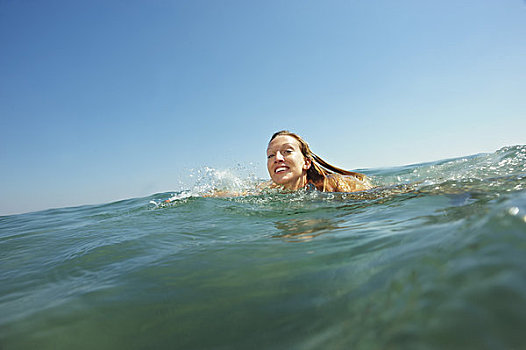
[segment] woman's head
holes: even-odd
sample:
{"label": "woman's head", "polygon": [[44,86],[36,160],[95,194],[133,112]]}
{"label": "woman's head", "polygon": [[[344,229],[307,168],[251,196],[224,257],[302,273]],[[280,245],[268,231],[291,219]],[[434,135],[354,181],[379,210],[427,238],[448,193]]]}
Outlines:
{"label": "woman's head", "polygon": [[[307,142],[298,135],[289,131],[284,130],[276,132],[271,138],[267,150],[267,168],[273,181],[290,189],[296,189],[304,186],[308,182],[319,183],[324,181],[328,174],[335,173],[343,175],[351,175],[361,180],[365,179],[365,175],[359,173],[347,171],[336,167],[328,163],[312,152]],[[284,155],[282,152],[292,152]],[[286,149],[288,145],[291,149]],[[287,154],[290,158],[286,159]],[[285,165],[281,168],[280,169],[280,165]]]}
{"label": "woman's head", "polygon": [[312,164],[311,157],[308,156],[309,152],[308,145],[298,136],[290,132],[282,131],[273,135],[269,143],[267,150],[267,169],[272,180],[277,184],[281,185],[286,188],[291,190],[295,190],[304,186],[307,184],[307,172],[310,168]]}

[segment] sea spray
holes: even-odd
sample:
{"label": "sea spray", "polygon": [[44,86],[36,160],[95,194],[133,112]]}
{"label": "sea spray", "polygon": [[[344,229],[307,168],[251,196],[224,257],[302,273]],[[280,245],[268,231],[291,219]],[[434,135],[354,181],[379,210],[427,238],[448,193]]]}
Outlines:
{"label": "sea spray", "polygon": [[186,188],[171,194],[168,198],[161,198],[149,201],[156,207],[163,207],[171,202],[183,200],[192,197],[198,197],[212,193],[215,191],[224,191],[233,193],[254,192],[256,185],[264,181],[255,177],[255,169],[253,165],[245,166],[239,164],[234,168],[217,169],[207,166],[188,170],[185,181],[180,181],[181,184],[185,184]]}

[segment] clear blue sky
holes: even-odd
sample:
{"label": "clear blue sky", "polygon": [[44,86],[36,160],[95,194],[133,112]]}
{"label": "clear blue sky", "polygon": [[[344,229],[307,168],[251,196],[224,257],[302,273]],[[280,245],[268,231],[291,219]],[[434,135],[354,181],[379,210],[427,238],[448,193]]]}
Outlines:
{"label": "clear blue sky", "polygon": [[222,169],[253,162],[260,177],[266,177],[265,152],[268,139],[275,130],[288,129],[303,135],[314,151],[336,165],[351,169],[395,166],[492,151],[506,145],[526,144],[526,4],[520,0],[378,0],[315,1],[299,0],[78,1],[1,1],[0,13],[0,215],[74,205],[106,202],[176,189],[191,168],[206,166]]}

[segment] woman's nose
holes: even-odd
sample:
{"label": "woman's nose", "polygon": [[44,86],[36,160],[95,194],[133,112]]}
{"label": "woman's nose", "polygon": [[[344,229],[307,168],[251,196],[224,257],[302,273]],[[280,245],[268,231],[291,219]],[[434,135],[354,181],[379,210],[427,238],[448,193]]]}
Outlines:
{"label": "woman's nose", "polygon": [[276,161],[280,161],[284,160],[284,158],[282,154],[280,154],[282,153],[278,151],[276,154],[275,159]]}

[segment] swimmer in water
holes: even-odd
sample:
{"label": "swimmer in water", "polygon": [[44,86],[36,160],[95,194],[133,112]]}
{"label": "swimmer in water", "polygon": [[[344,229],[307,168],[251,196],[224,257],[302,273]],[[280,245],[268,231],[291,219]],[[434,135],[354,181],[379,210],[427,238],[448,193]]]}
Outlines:
{"label": "swimmer in water", "polygon": [[255,192],[233,192],[215,189],[212,193],[203,195],[206,197],[234,197],[255,194],[266,189],[281,189],[287,191],[294,191],[302,189],[315,190],[326,192],[353,192],[367,190],[373,187],[369,179],[364,174],[343,170],[328,163],[312,152],[306,142],[297,134],[284,130],[275,133],[271,138],[267,148],[267,167],[271,180],[258,186]]}
{"label": "swimmer in water", "polygon": [[272,180],[273,181],[267,185],[272,188],[281,188],[291,191],[295,191],[303,188],[308,189],[315,189],[325,192],[355,192],[370,189],[373,187],[369,179],[363,174],[344,170],[336,167],[328,163],[312,152],[306,142],[298,135],[288,131],[284,130],[275,133],[271,138],[267,148],[267,169]]}

